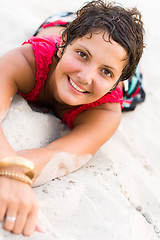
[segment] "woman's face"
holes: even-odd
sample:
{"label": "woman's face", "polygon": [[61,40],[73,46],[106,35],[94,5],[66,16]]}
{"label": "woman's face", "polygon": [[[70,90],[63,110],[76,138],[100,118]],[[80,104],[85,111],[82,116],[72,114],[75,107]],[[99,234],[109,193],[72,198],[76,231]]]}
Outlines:
{"label": "woman's face", "polygon": [[[118,80],[126,63],[125,58],[127,57],[125,49],[119,44],[111,39],[109,41],[107,33],[103,34],[104,33],[93,33],[90,39],[90,34],[83,37],[75,40],[70,44],[66,48],[53,74],[53,79],[52,83],[53,95],[56,100],[62,103],[73,106],[78,105],[90,103],[95,101],[100,98],[108,92]],[[60,51],[58,54],[60,55]]]}

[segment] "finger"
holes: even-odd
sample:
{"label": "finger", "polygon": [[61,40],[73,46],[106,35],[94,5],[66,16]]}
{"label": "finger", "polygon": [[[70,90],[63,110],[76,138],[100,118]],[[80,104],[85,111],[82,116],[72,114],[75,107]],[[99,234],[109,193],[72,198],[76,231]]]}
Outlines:
{"label": "finger", "polygon": [[29,236],[30,235],[35,231],[36,227],[37,218],[38,212],[38,207],[35,207],[34,210],[31,211],[27,218],[27,220],[25,226],[23,230],[23,234],[26,236]]}
{"label": "finger", "polygon": [[17,234],[21,234],[23,230],[27,219],[28,213],[28,208],[27,206],[24,208],[20,207],[20,209],[17,215],[17,217],[16,221],[12,230],[13,233]]}
{"label": "finger", "polygon": [[37,224],[35,228],[35,232],[36,231],[43,233],[44,233],[44,230]]}
{"label": "finger", "polygon": [[7,202],[3,199],[1,199],[0,202],[0,221],[1,223],[4,219],[7,207]]}
{"label": "finger", "polygon": [[9,206],[6,212],[6,215],[4,219],[4,226],[3,224],[4,229],[9,230],[7,231],[12,231],[12,230],[14,226],[16,221],[17,213],[18,208],[17,203],[12,201]]}

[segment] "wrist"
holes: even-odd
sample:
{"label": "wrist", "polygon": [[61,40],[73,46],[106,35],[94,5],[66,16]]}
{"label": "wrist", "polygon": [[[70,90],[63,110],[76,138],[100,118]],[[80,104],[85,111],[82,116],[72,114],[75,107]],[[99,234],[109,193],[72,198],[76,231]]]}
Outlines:
{"label": "wrist", "polygon": [[30,185],[31,187],[33,183],[32,181],[29,177],[24,174],[15,172],[14,171],[10,171],[0,170],[0,177],[9,178],[15,180],[17,180]]}
{"label": "wrist", "polygon": [[28,178],[33,179],[35,175],[35,164],[30,160],[29,160],[26,158],[18,156],[9,156],[11,157],[7,157],[0,159],[0,171],[2,168],[2,170],[7,168],[7,169],[9,168],[15,171],[15,169],[19,171],[23,171],[27,177],[30,177]]}
{"label": "wrist", "polygon": [[21,167],[13,166],[10,166],[6,167],[2,169],[0,169],[0,171],[7,171],[12,172],[16,172],[20,174],[24,174],[25,176],[25,170]]}

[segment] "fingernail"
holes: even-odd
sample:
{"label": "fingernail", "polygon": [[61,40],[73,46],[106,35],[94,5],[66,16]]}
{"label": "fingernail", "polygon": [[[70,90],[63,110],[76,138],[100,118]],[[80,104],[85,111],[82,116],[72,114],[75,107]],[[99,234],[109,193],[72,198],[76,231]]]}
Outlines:
{"label": "fingernail", "polygon": [[44,231],[39,227],[41,226],[37,225],[36,226],[35,230],[39,232],[44,233]]}

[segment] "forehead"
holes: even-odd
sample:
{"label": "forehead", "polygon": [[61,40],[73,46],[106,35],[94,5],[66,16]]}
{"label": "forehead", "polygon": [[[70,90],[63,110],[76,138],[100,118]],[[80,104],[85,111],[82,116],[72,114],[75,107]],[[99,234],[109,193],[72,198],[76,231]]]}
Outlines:
{"label": "forehead", "polygon": [[[118,50],[119,54],[122,56],[122,60],[124,60],[127,56],[126,50],[117,42],[113,40],[111,36],[109,36],[108,32],[104,32],[99,30],[100,31],[96,30],[98,31],[96,32],[89,33],[81,38],[77,39],[78,42],[80,42],[80,41],[90,45],[95,45],[93,44],[100,43],[97,46],[97,47],[100,51],[100,47],[103,46],[103,50],[108,49],[109,46],[114,52],[114,49]],[[124,55],[124,59],[123,57]]]}

